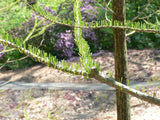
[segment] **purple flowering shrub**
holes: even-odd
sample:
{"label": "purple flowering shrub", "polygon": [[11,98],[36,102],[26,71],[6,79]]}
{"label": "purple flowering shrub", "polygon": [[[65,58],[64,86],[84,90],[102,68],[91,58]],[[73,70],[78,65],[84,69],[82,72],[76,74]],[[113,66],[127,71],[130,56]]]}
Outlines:
{"label": "purple flowering shrub", "polygon": [[[1,43],[0,46],[0,52],[4,49],[4,47]],[[3,57],[4,53],[0,53],[0,59],[1,61],[2,59],[2,55]]]}
{"label": "purple flowering shrub", "polygon": [[95,3],[94,0],[89,0],[85,1],[87,0],[82,0],[82,5],[81,9],[82,19],[83,20],[87,22],[88,22],[96,21],[97,19],[97,15],[100,13],[97,11],[98,7],[93,4]]}
{"label": "purple flowering shrub", "polygon": [[56,44],[54,44],[54,48],[52,48],[56,51],[62,52],[60,53],[60,57],[71,57],[73,55],[74,51],[73,52],[74,44],[74,38],[71,32],[71,30],[66,30],[66,32],[64,33],[59,33],[56,35],[58,39],[54,39],[53,42],[54,40]]}
{"label": "purple flowering shrub", "polygon": [[[46,31],[41,35],[29,40],[27,43],[37,47],[41,44],[40,49],[44,50],[47,52],[57,56],[57,58],[62,59],[60,58],[67,59],[75,55],[78,55],[78,49],[76,45],[75,46],[74,38],[73,34],[74,32],[73,28],[68,27],[57,24],[51,25],[53,26],[48,27]],[[52,10],[50,7],[46,7],[43,3],[41,6],[46,12],[50,12],[53,16],[57,16],[64,19],[74,20],[73,5],[73,1],[67,0],[66,1],[60,4],[57,11]],[[99,20],[103,18],[98,18],[99,14],[99,8],[95,5],[95,1],[93,0],[82,0],[81,12],[82,16],[82,20],[88,22],[95,21]],[[91,49],[91,52],[97,52],[100,48],[100,42],[97,40],[103,36],[99,36],[99,30],[87,29],[83,29],[82,31],[82,35],[84,38],[88,43]],[[28,21],[24,22],[21,28],[17,28],[12,30],[10,33],[15,37],[23,38],[24,39],[32,29],[34,25],[35,18],[35,14],[37,16],[39,20],[44,19],[34,13],[32,13],[31,17]],[[49,21],[45,21],[41,24],[41,28],[42,27],[46,25],[49,24]]]}

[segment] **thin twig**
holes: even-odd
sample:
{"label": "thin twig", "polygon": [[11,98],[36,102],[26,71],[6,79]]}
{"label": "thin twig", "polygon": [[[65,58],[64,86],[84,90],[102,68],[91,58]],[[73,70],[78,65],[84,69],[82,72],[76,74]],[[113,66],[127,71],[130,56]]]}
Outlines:
{"label": "thin twig", "polygon": [[132,31],[132,32],[126,34],[126,38],[127,37],[135,33],[136,33],[136,31]]}
{"label": "thin twig", "polygon": [[140,19],[145,19],[151,17],[153,17],[151,16],[159,12],[158,11],[158,10],[156,11],[151,14],[150,14],[147,16],[139,18]]}
{"label": "thin twig", "polygon": [[4,50],[3,49],[0,53],[0,54],[3,53],[4,53],[16,50],[17,49],[12,48],[14,49]]}
{"label": "thin twig", "polygon": [[109,5],[104,6],[107,8],[105,8],[100,4],[97,2],[97,4],[101,7],[106,10],[108,10],[112,13],[114,14],[114,11],[107,6]]}
{"label": "thin twig", "polygon": [[33,28],[29,34],[28,35],[23,42],[23,43],[27,42],[32,35],[35,30],[37,26],[37,17],[35,15],[35,23]]}
{"label": "thin twig", "polygon": [[[151,1],[152,0],[149,0],[147,4],[144,9],[140,12],[140,14],[136,16],[136,17],[131,20],[131,22],[133,22],[137,19],[143,14],[145,10],[148,6]],[[127,37],[137,32],[135,31],[133,31],[127,34],[126,35]]]}
{"label": "thin twig", "polygon": [[11,63],[23,60],[29,57],[30,56],[24,56],[26,57],[22,57],[20,58],[15,60],[9,61],[6,63]]}
{"label": "thin twig", "polygon": [[10,59],[8,58],[7,60],[0,68],[1,69],[6,65],[8,60]]}
{"label": "thin twig", "polygon": [[145,10],[149,5],[151,1],[152,0],[148,0],[148,2],[145,7],[140,13],[140,14],[136,16],[136,17],[131,20],[131,22],[135,21],[136,20],[143,14]]}

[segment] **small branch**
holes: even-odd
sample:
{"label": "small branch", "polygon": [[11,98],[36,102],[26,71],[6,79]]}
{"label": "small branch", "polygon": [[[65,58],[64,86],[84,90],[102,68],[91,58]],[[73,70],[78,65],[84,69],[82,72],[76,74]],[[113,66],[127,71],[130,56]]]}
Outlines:
{"label": "small branch", "polygon": [[0,87],[1,87],[13,81],[13,79],[10,80],[5,82],[1,84],[0,83]]}
{"label": "small branch", "polygon": [[151,14],[150,14],[147,16],[139,18],[140,19],[144,19],[152,17],[154,14],[158,13],[158,10],[156,11]]}
{"label": "small branch", "polygon": [[38,22],[36,15],[35,18],[35,23],[33,28],[29,34],[28,35],[23,42],[23,43],[27,42],[34,32],[37,26],[37,20]]}
{"label": "small branch", "polygon": [[62,2],[61,2],[56,13],[58,15],[61,10],[62,6]]}
{"label": "small branch", "polygon": [[3,53],[4,53],[16,50],[17,49],[11,49],[7,50],[2,50],[0,53],[0,54]]}
{"label": "small branch", "polygon": [[126,34],[126,38],[127,37],[135,33],[136,33],[136,31],[132,31],[132,32]]}
{"label": "small branch", "polygon": [[10,59],[6,59],[8,60],[0,67],[1,70],[7,63],[7,61]]}
{"label": "small branch", "polygon": [[[47,28],[54,24],[53,22],[49,24],[44,27],[40,28],[41,30],[37,33],[31,36],[30,39],[31,39],[40,35],[44,33]],[[36,29],[32,30],[35,31],[35,30]]]}
{"label": "small branch", "polygon": [[140,13],[140,14],[131,20],[131,22],[135,21],[136,20],[143,14],[145,10],[149,5],[151,1],[152,0],[149,0],[145,7]]}
{"label": "small branch", "polygon": [[20,61],[25,59],[29,57],[30,56],[27,56],[20,58],[16,60],[9,61],[6,63],[10,63]]}
{"label": "small branch", "polygon": [[112,0],[110,0],[107,5],[108,7],[109,5],[110,4]]}
{"label": "small branch", "polygon": [[[114,11],[113,10],[109,8],[109,3],[110,5],[111,0],[110,0],[107,5],[104,6],[108,9],[106,10],[108,10],[112,13],[114,14]],[[103,0],[104,2],[106,1],[104,0]]]}
{"label": "small branch", "polygon": [[108,78],[101,72],[96,71],[96,69],[94,69],[91,71],[95,74],[92,74],[91,78],[92,77],[101,82],[109,85],[110,86],[120,90],[125,93],[129,94],[140,99],[148,102],[152,104],[154,104],[158,106],[160,106],[160,99],[153,97],[145,93],[143,93],[139,91],[129,87],[130,86],[127,86],[121,83],[114,80],[115,79]]}
{"label": "small branch", "polygon": [[39,46],[36,48],[40,48],[42,45],[45,39],[44,38],[44,33],[42,36],[42,39]]}
{"label": "small branch", "polygon": [[[107,21],[112,22],[108,19],[107,15],[107,11],[106,9],[105,16]],[[110,0],[107,5],[105,4],[106,8],[109,8],[109,3],[110,5],[111,0]],[[105,3],[105,0],[103,0],[104,2]],[[113,13],[113,12],[112,11],[112,13]]]}
{"label": "small branch", "polygon": [[88,25],[84,26],[86,25],[80,26],[73,25],[73,23],[71,24],[59,22],[58,20],[52,20],[54,19],[47,17],[49,16],[45,16],[40,13],[35,10],[37,9],[33,9],[34,11],[42,17],[43,17],[51,22],[53,22],[53,23],[69,27],[73,28],[76,27],[74,28],[89,29],[94,29],[107,28],[111,28],[115,29],[113,28],[121,29],[125,29],[134,31],[139,32],[154,33],[160,33],[160,31],[158,30],[150,29],[146,29],[134,28],[131,26],[119,26],[117,25],[118,26],[114,25],[116,26],[111,25],[113,26],[106,24],[108,23],[104,23],[104,25],[94,26],[86,26]]}
{"label": "small branch", "polygon": [[97,4],[103,8],[103,9],[108,10],[112,13],[114,14],[114,11],[107,6],[109,5],[104,6],[107,8],[105,8],[100,4],[99,3]]}

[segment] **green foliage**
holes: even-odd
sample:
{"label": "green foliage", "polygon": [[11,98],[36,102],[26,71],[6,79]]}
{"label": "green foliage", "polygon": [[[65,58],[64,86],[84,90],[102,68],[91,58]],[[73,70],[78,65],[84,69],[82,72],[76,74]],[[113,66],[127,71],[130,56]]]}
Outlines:
{"label": "green foliage", "polygon": [[[13,10],[9,10],[4,12],[0,12],[0,27],[1,29],[0,34],[2,34],[9,31],[13,28],[20,27],[24,21],[26,21],[29,17],[31,13],[31,10],[28,10],[26,7],[25,3],[23,2],[19,2],[19,3],[13,6],[12,9]],[[8,4],[14,0],[6,0],[8,1],[4,1],[0,3],[1,8],[2,7],[6,7],[6,4]]]}
{"label": "green foliage", "polygon": [[38,0],[38,4],[45,4],[45,5],[50,7],[55,11],[59,10],[58,9],[58,5],[59,5],[66,0]]}
{"label": "green foliage", "polygon": [[152,48],[158,48],[160,45],[160,36],[159,34],[155,34],[151,33],[150,34],[142,33],[136,33],[129,38],[131,39],[128,44],[128,48],[135,48],[139,49]]}
{"label": "green foliage", "polygon": [[15,2],[12,0],[7,0],[3,1],[3,0],[2,1],[0,0],[1,5],[0,8],[1,6],[0,13],[5,12],[9,10],[21,0],[16,0]]}
{"label": "green foliage", "polygon": [[[4,1],[5,0],[1,1],[0,0],[0,4],[1,8],[6,8],[6,10],[2,12],[0,12],[0,27],[1,29],[0,34],[2,34],[6,33],[11,30],[11,29],[20,27],[24,21],[26,21],[30,16],[31,12],[32,11],[26,8],[25,2],[18,0],[16,1],[18,2],[14,2],[14,0],[8,0]],[[4,66],[6,70],[7,69],[12,69],[14,70],[18,68],[22,68],[30,66],[34,64],[34,62],[29,58],[18,62],[9,63]],[[24,57],[24,55],[18,52],[20,51],[17,50],[13,51],[6,53],[5,54],[3,57],[3,63],[1,60],[0,65],[1,67],[5,61],[6,61],[9,57],[11,61],[14,60],[18,59],[22,57]],[[11,6],[9,9],[6,7]],[[8,47],[7,48],[8,50]]]}
{"label": "green foliage", "polygon": [[14,70],[27,67],[37,64],[37,62],[34,62],[31,58],[27,58],[23,60],[18,61],[15,61],[19,59],[25,57],[25,55],[21,53],[17,50],[14,50],[16,51],[12,51],[4,54],[6,55],[3,56],[3,60],[5,61],[0,61],[0,66],[2,66],[6,61],[8,58],[10,61],[14,61],[16,62],[13,62],[5,64],[4,69],[7,70]]}
{"label": "green foliage", "polygon": [[[130,0],[126,1],[126,8],[127,12],[126,13],[126,17],[128,20],[132,20],[134,18],[138,15],[139,15],[142,10],[145,9],[142,15],[141,15],[139,19],[135,20],[144,23],[149,24],[153,27],[156,26],[158,26],[160,28],[158,21],[159,19],[160,21],[159,8],[160,2],[159,0],[155,0],[150,2],[147,8],[144,7],[146,7],[148,0],[141,0],[135,1]],[[130,38],[130,42],[128,44],[129,48],[145,49],[146,48],[156,48],[160,46],[160,43],[159,34],[154,33],[156,34],[139,33],[135,33],[137,34],[133,34]],[[151,22],[153,24],[150,24]]]}
{"label": "green foliage", "polygon": [[113,30],[111,29],[105,28],[101,28],[100,30],[99,28],[97,32],[96,30],[96,34],[98,34],[98,39],[100,42],[100,46],[101,48],[99,49],[105,50],[109,50],[113,51],[113,43],[114,45],[113,36]]}
{"label": "green foliage", "polygon": [[[79,49],[79,55],[81,56],[80,61],[85,70],[85,71],[90,72],[90,69],[93,65],[93,61],[91,59],[90,49],[87,43],[82,36],[82,32],[81,28],[76,28],[74,29],[75,37],[75,41]],[[82,17],[80,11],[80,5],[81,5],[79,1],[80,0],[76,0],[76,2],[74,4],[74,9],[75,25],[77,26],[81,26],[82,22]]]}

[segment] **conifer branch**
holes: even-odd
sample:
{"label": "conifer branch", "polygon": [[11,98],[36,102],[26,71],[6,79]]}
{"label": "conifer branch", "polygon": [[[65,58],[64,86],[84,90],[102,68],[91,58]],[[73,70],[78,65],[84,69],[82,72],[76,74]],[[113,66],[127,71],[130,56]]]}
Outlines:
{"label": "conifer branch", "polygon": [[152,104],[154,104],[158,106],[160,106],[160,99],[158,98],[153,97],[147,94],[134,89],[128,86],[116,81],[116,80],[109,78],[106,77],[102,72],[98,72],[97,70],[92,68],[92,75],[90,77],[94,78],[99,81],[103,83],[108,84],[110,86],[120,90],[123,92],[138,98],[142,100],[146,101]]}
{"label": "conifer branch", "polygon": [[135,22],[125,21],[125,27],[121,22],[115,21],[113,23],[113,20],[109,21],[104,20],[100,21],[98,21],[95,23],[92,22],[89,24],[83,21],[82,20],[80,27],[79,25],[75,25],[75,23],[73,21],[69,20],[61,19],[54,16],[50,13],[46,13],[45,10],[44,10],[40,7],[35,5],[33,8],[34,11],[42,17],[43,17],[48,20],[56,24],[58,24],[74,28],[89,29],[93,29],[106,28],[110,28],[114,29],[116,28],[121,29],[125,29],[134,31],[138,32],[155,33],[160,33],[160,27],[158,26],[156,26],[153,30],[152,26],[148,25],[144,24],[146,23]]}
{"label": "conifer branch", "polygon": [[[74,28],[75,39],[75,43],[76,43],[79,49],[79,55],[81,56],[80,61],[86,72],[87,70],[88,74],[90,71],[89,67],[90,69],[93,65],[93,62],[91,58],[90,48],[89,47],[87,43],[82,36],[82,32],[81,28]],[[82,24],[82,20],[81,16],[80,9],[81,2],[78,0],[76,0],[74,4],[74,11],[75,25],[80,26]]]}
{"label": "conifer branch", "polygon": [[[0,39],[0,43],[4,45],[8,45],[10,47],[17,49],[21,52],[40,62],[49,66],[50,67],[57,69],[58,69],[64,72],[68,72],[77,75],[81,75],[86,76],[92,78],[94,78],[99,81],[117,89],[121,90],[121,91],[126,93],[143,100],[148,102],[152,104],[154,104],[160,106],[160,99],[156,98],[144,93],[134,89],[119,82],[118,82],[111,78],[106,77],[102,72],[98,71],[96,67],[92,66],[94,67],[90,68],[91,70],[90,74],[88,74],[84,71],[76,69],[69,69],[73,66],[66,66],[69,64],[65,63],[66,65],[65,67],[63,63],[64,62],[66,61],[62,61],[62,63],[50,61],[51,56],[48,57],[43,55],[40,56],[40,54],[44,54],[46,53],[42,52],[38,55],[37,55],[29,50],[26,49],[10,42],[2,39]],[[31,48],[33,49],[35,48]],[[33,51],[35,50],[31,50]]]}
{"label": "conifer branch", "polygon": [[[63,63],[62,65],[60,61],[58,62],[59,61],[55,59],[57,58],[52,57],[49,53],[49,58],[47,54],[48,53],[46,53],[43,51],[35,48],[31,46],[28,47],[29,50],[27,50],[24,46],[20,46],[23,45],[18,43],[16,44],[12,43],[12,42],[1,39],[0,38],[0,42],[1,44],[9,46],[9,47],[17,49],[18,51],[32,58],[37,61],[47,65],[50,67],[52,67],[56,69],[58,69],[65,72],[69,72],[75,74],[81,75],[82,74],[86,76],[87,76],[87,73],[84,71],[78,70],[76,71],[75,67],[69,64],[66,66],[63,65]],[[63,59],[62,61],[64,62]],[[72,70],[71,68],[72,66]]]}

